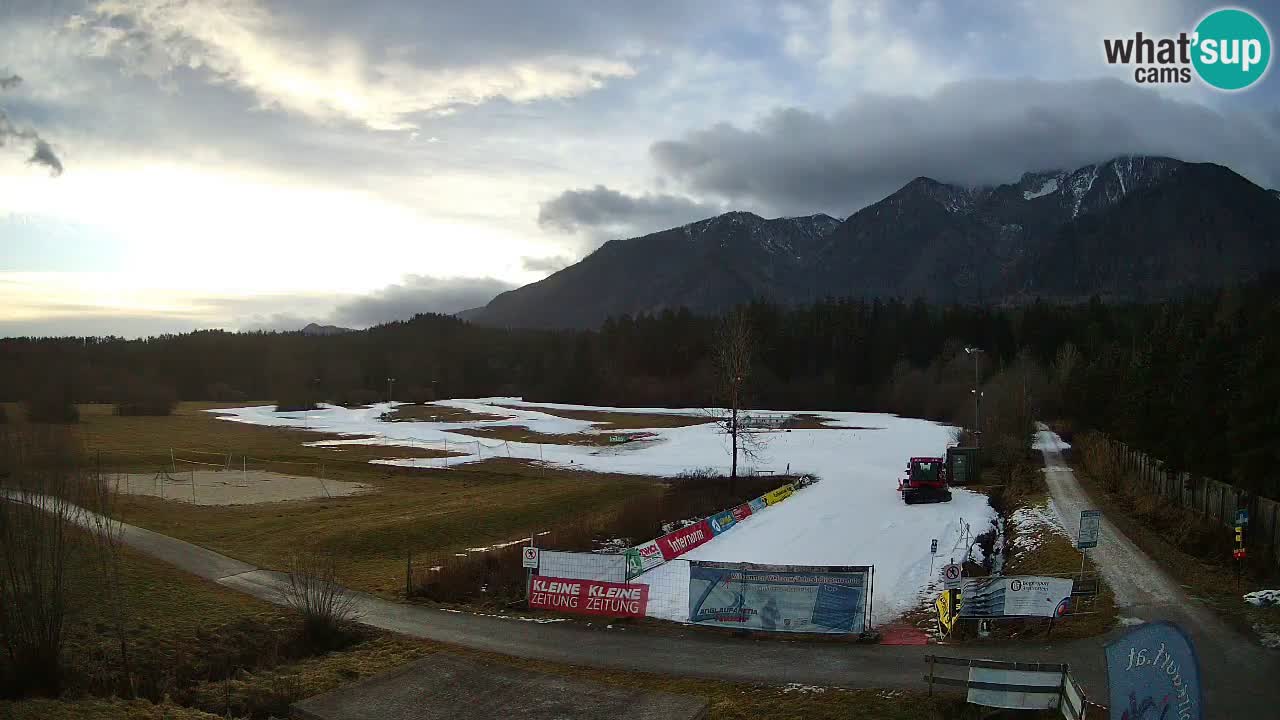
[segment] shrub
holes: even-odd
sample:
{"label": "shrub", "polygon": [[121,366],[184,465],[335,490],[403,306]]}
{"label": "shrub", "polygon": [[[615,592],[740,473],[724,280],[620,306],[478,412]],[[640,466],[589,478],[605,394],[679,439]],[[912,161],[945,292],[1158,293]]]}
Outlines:
{"label": "shrub", "polygon": [[316,649],[333,649],[344,646],[351,637],[346,627],[354,615],[354,596],[339,583],[336,558],[332,553],[309,550],[295,553],[290,560],[287,573],[287,584],[282,593],[285,603],[302,617],[304,639]]}
{"label": "shrub", "polygon": [[152,381],[137,379],[129,379],[123,386],[116,399],[115,415],[124,416],[170,416],[177,403],[176,393],[172,386]]}
{"label": "shrub", "polygon": [[50,383],[36,390],[24,403],[28,421],[35,423],[75,423],[79,421],[79,412],[74,403],[67,387],[54,383]]}

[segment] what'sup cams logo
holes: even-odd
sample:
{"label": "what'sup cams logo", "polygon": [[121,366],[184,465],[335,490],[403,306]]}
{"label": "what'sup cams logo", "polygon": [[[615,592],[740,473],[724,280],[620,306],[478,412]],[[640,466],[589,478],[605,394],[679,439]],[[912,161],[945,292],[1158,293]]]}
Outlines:
{"label": "what'sup cams logo", "polygon": [[1234,8],[1223,8],[1211,12],[1202,19],[1191,33],[1182,32],[1176,37],[1152,38],[1139,31],[1132,38],[1110,38],[1103,41],[1106,60],[1110,65],[1135,65],[1134,81],[1145,84],[1184,84],[1192,82],[1193,73],[1210,86],[1225,91],[1241,90],[1250,87],[1264,76],[1269,65],[1271,46],[1270,34],[1264,23],[1248,11]]}

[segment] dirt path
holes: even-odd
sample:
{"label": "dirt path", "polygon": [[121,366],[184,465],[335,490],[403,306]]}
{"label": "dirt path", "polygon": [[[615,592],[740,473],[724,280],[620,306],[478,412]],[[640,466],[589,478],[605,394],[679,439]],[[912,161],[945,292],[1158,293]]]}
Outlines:
{"label": "dirt path", "polygon": [[[1193,638],[1202,668],[1207,718],[1250,717],[1274,717],[1280,694],[1280,652],[1265,649],[1227,625],[1209,609],[1187,595],[1184,589],[1104,516],[1099,546],[1089,553],[1114,591],[1121,616],[1143,621],[1170,621],[1182,627]],[[1065,444],[1041,422],[1036,442],[1044,456],[1046,480],[1061,520],[1073,539],[1078,534],[1080,511],[1095,507],[1062,456]]]}

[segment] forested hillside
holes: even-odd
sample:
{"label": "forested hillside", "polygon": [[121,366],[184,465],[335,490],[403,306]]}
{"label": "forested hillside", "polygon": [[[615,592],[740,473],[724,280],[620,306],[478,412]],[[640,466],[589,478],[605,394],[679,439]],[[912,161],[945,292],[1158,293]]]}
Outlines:
{"label": "forested hillside", "polygon": [[[1248,287],[1201,293],[1173,303],[1112,306],[1097,301],[1072,307],[1037,303],[1005,309],[871,301],[828,301],[792,309],[762,303],[748,306],[755,352],[754,372],[745,384],[749,405],[774,408],[884,410],[967,423],[971,420],[974,361],[963,347],[978,346],[985,404],[994,411],[1000,403],[1021,402],[1041,417],[1067,416],[1081,427],[1097,427],[1188,470],[1257,488],[1276,473],[1280,458],[1280,293],[1273,278]],[[520,395],[536,400],[601,404],[698,406],[710,402],[714,383],[710,351],[717,319],[671,310],[654,316],[612,318],[598,331],[507,330],[474,326],[450,316],[424,315],[364,331],[338,334],[200,332],[140,340],[85,338],[0,340],[0,399],[15,400],[53,392],[79,402],[114,402],[130,386],[159,385],[185,399],[277,399],[285,396],[354,403],[385,399],[390,376],[396,400],[424,400],[442,397]]]}

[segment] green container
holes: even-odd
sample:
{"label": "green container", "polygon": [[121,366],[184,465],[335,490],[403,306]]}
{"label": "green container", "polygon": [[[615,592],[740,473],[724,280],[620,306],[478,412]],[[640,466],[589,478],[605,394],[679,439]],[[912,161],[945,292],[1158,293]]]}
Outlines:
{"label": "green container", "polygon": [[949,485],[963,485],[980,482],[981,475],[979,447],[953,447],[948,448],[946,458]]}

